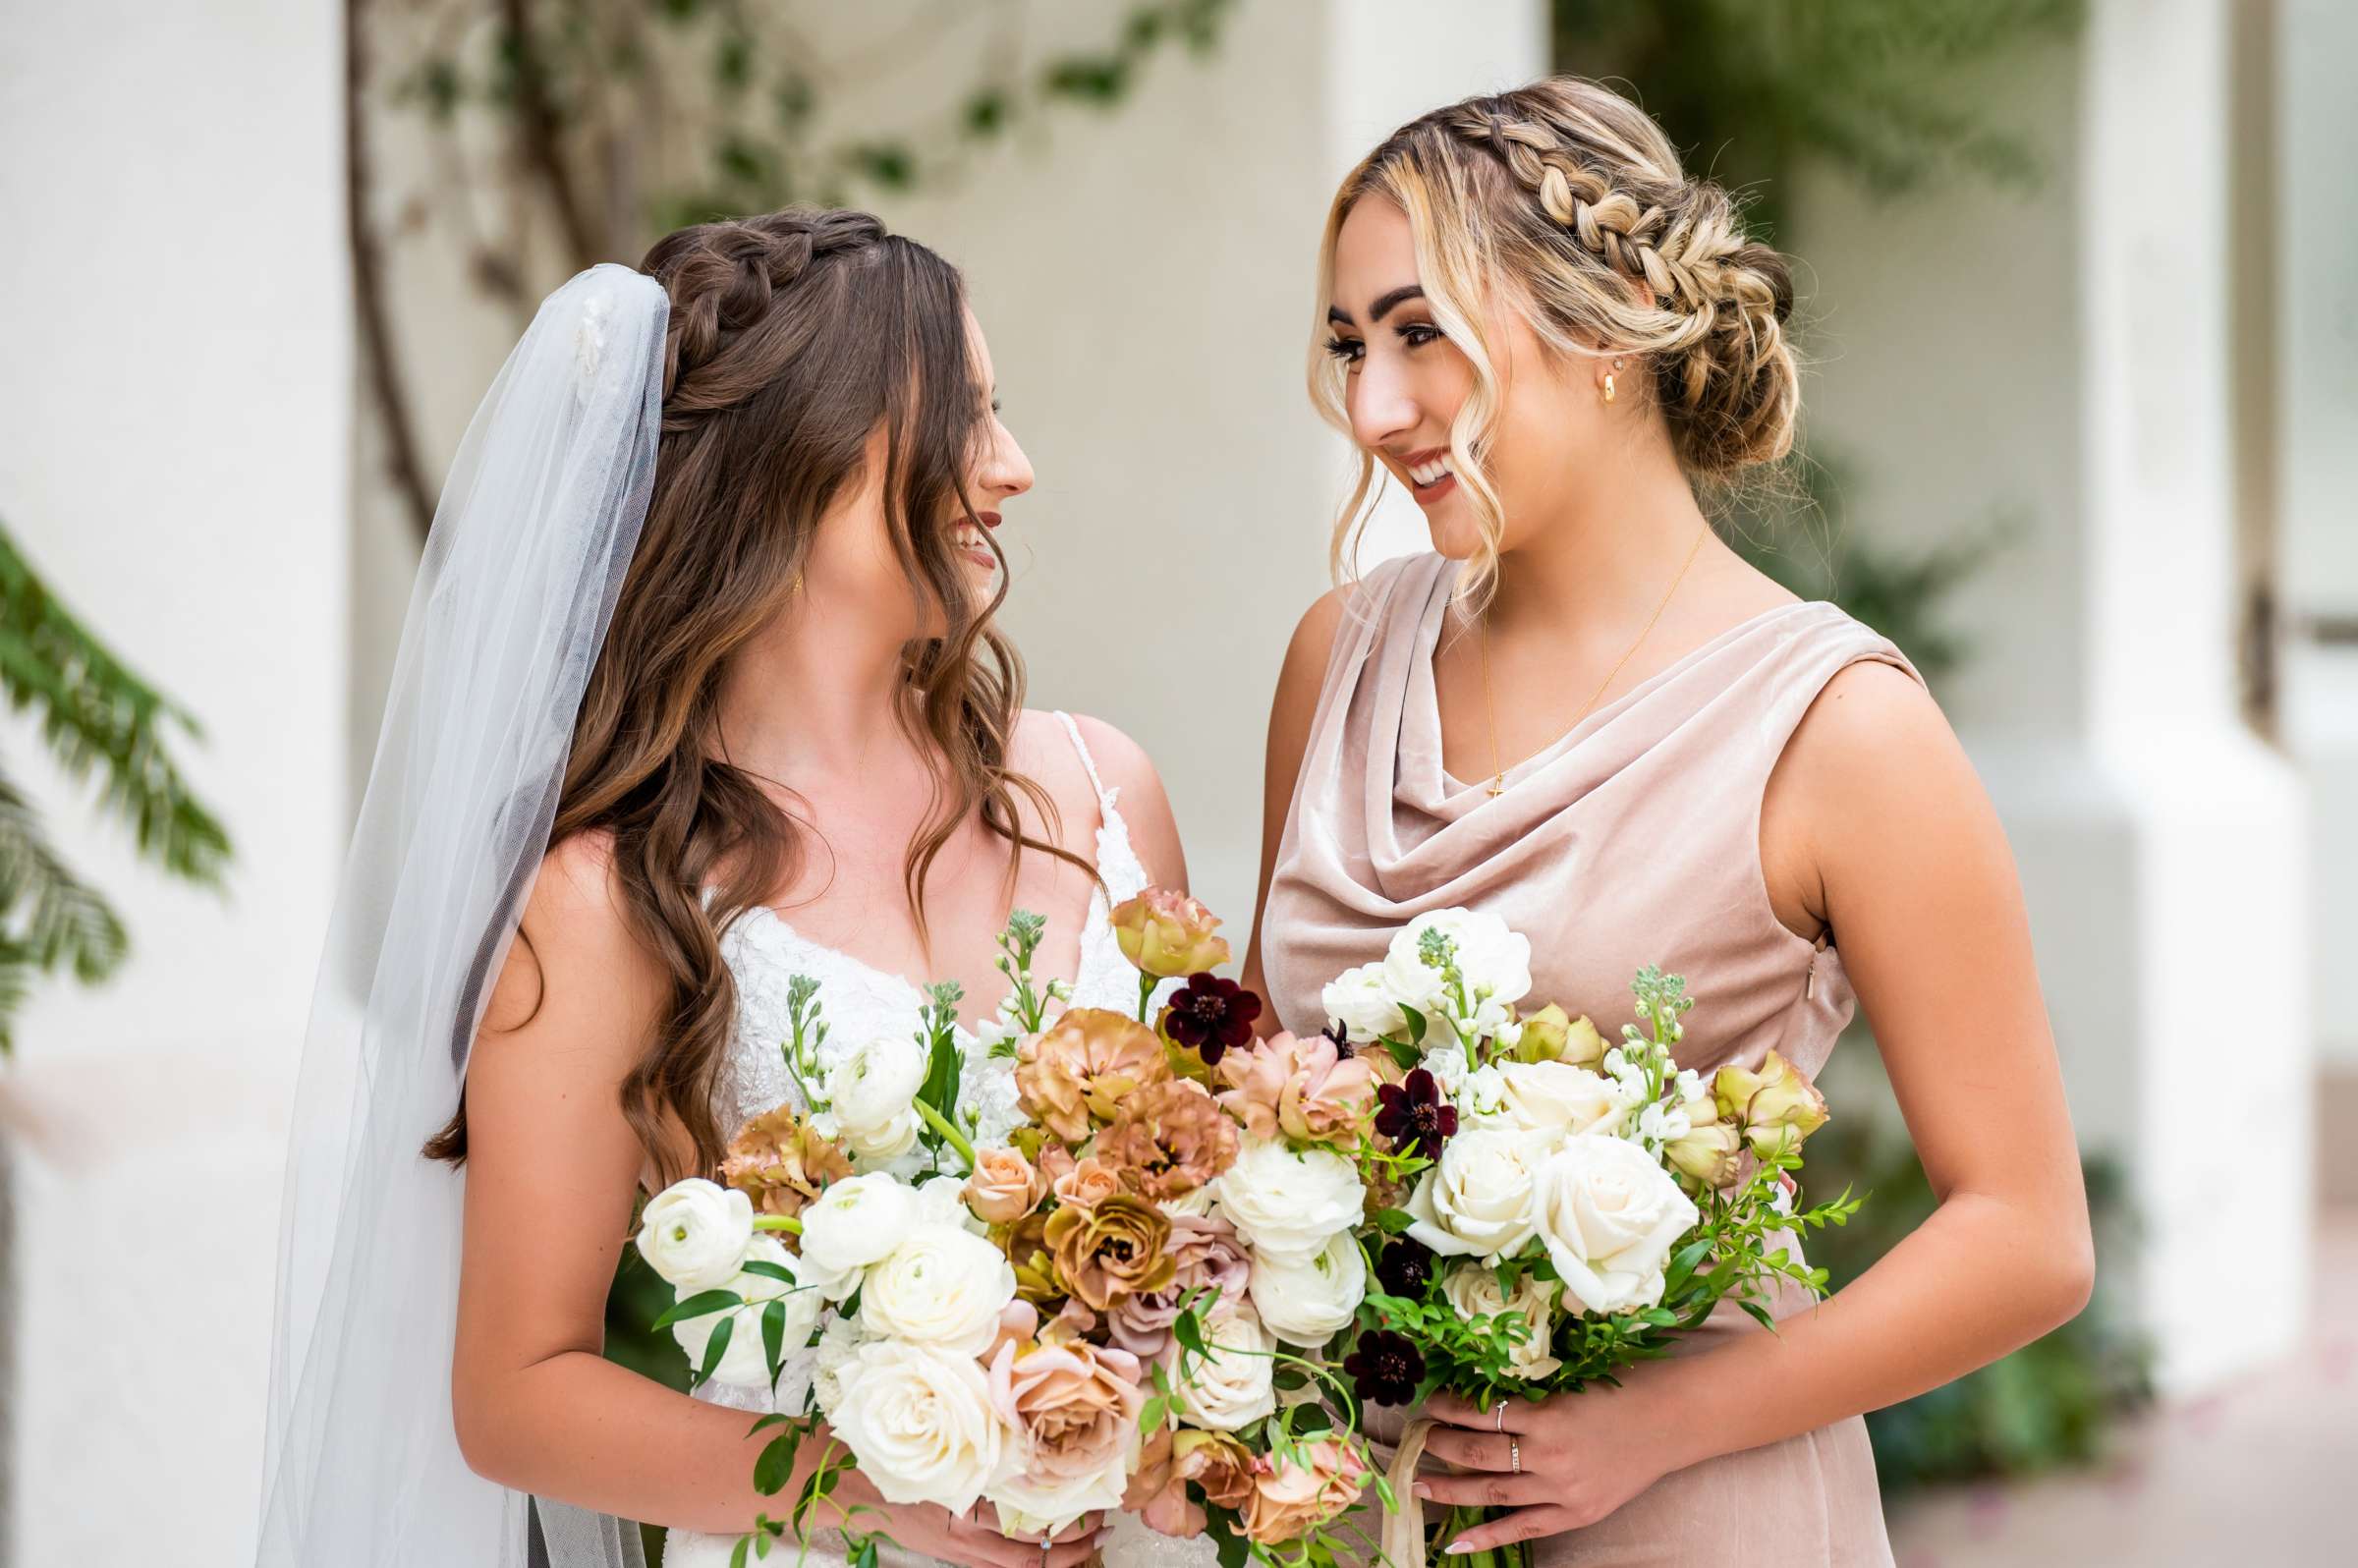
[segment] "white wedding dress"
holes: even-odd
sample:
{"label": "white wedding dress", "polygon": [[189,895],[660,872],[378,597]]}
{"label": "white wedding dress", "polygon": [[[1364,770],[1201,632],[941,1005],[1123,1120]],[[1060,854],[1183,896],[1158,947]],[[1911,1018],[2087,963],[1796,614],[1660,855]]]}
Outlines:
{"label": "white wedding dress", "polygon": [[[925,1000],[915,983],[807,939],[769,910],[757,908],[738,920],[722,937],[722,952],[736,981],[739,1002],[718,1105],[723,1126],[731,1128],[799,1096],[784,1067],[779,1042],[789,1036],[787,993],[793,976],[815,978],[829,1032],[822,1061],[873,1037],[916,1034]],[[1118,902],[1141,892],[1147,879],[1116,805],[1116,790],[1105,787],[1071,716],[1055,713],[1080,756],[1097,797],[1096,868],[1105,890],[1093,895],[1082,936],[1072,1004],[1130,1012],[1138,1006],[1138,976],[1123,957],[1110,923],[1107,891]],[[998,1142],[1020,1118],[1010,1059],[990,1057],[963,1025],[957,1031],[965,1061],[958,1105],[981,1113],[978,1143]],[[1105,1552],[1106,1568],[1211,1568],[1216,1554],[1208,1538],[1182,1540],[1160,1536],[1128,1515],[1120,1516]],[[705,1385],[697,1397],[755,1413],[804,1410],[814,1356],[808,1350],[788,1357],[774,1398],[766,1390]],[[674,1530],[666,1538],[664,1568],[725,1568],[738,1539]],[[815,1535],[806,1558],[789,1542],[773,1545],[769,1560],[838,1568],[846,1561],[841,1538],[832,1532]],[[880,1553],[887,1568],[920,1568],[931,1560],[887,1546]]]}

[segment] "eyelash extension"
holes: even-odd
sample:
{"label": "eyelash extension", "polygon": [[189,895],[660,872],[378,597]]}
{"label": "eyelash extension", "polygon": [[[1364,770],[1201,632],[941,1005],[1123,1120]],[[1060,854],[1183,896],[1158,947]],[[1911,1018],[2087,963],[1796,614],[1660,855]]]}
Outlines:
{"label": "eyelash extension", "polygon": [[1412,350],[1439,340],[1445,336],[1437,327],[1429,323],[1411,323],[1398,328],[1399,335]]}
{"label": "eyelash extension", "polygon": [[1329,356],[1347,363],[1355,363],[1364,352],[1364,344],[1356,339],[1348,340],[1331,336],[1324,346]]}

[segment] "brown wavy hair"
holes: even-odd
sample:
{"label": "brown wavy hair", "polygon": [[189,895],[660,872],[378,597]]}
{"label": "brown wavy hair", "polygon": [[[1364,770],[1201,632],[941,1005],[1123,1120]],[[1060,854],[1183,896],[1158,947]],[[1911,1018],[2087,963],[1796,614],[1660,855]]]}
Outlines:
{"label": "brown wavy hair", "polygon": [[[986,437],[986,401],[968,343],[963,280],[946,259],[864,212],[794,209],[682,229],[657,242],[641,265],[669,295],[659,445],[648,512],[577,720],[549,843],[595,831],[610,840],[611,874],[632,928],[670,979],[658,1027],[621,1088],[621,1108],[663,1182],[685,1175],[666,1116],[687,1132],[694,1170],[715,1169],[726,1147],[712,1104],[735,1011],[735,988],[718,944],[728,924],[793,879],[812,830],[782,810],[763,780],[728,759],[718,722],[726,666],[790,601],[821,514],[862,473],[870,436],[882,427],[886,528],[928,626],[939,630],[910,644],[900,718],[934,769],[934,809],[909,845],[904,888],[923,938],[925,875],[959,825],[974,813],[1019,857],[1034,848],[1095,872],[1084,859],[1022,829],[1019,796],[1056,832],[1057,810],[1040,785],[1007,766],[1008,742],[1023,703],[1024,670],[1013,644],[991,625],[1007,581],[986,604],[977,604],[944,518],[975,515],[964,479]],[[457,1163],[467,1153],[464,1102],[424,1152]]]}

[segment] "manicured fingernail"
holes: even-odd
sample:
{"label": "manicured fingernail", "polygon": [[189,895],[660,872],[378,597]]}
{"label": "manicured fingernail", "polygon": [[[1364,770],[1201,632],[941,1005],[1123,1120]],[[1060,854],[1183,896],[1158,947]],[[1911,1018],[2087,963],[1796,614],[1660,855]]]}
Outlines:
{"label": "manicured fingernail", "polygon": [[1429,1484],[1422,1482],[1417,1482],[1412,1488],[1416,1496],[1422,1498],[1429,1498],[1432,1495]]}
{"label": "manicured fingernail", "polygon": [[1452,1542],[1444,1548],[1446,1554],[1461,1554],[1470,1552],[1474,1549],[1470,1544],[1462,1540]]}

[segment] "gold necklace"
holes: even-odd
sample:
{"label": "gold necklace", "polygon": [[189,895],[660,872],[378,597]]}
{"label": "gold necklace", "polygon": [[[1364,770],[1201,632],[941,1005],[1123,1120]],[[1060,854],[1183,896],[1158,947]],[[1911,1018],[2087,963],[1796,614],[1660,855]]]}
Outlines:
{"label": "gold necklace", "polygon": [[[1698,532],[1685,558],[1643,629],[1569,723],[1556,733],[1568,733],[1584,720],[1654,629],[1697,556],[1709,527],[1708,522]],[[1505,793],[1495,723],[1495,710],[1488,644],[1488,613],[1486,609],[1482,625],[1480,653],[1485,692],[1489,743],[1493,764],[1493,780],[1488,788],[1488,797],[1494,799]]]}

